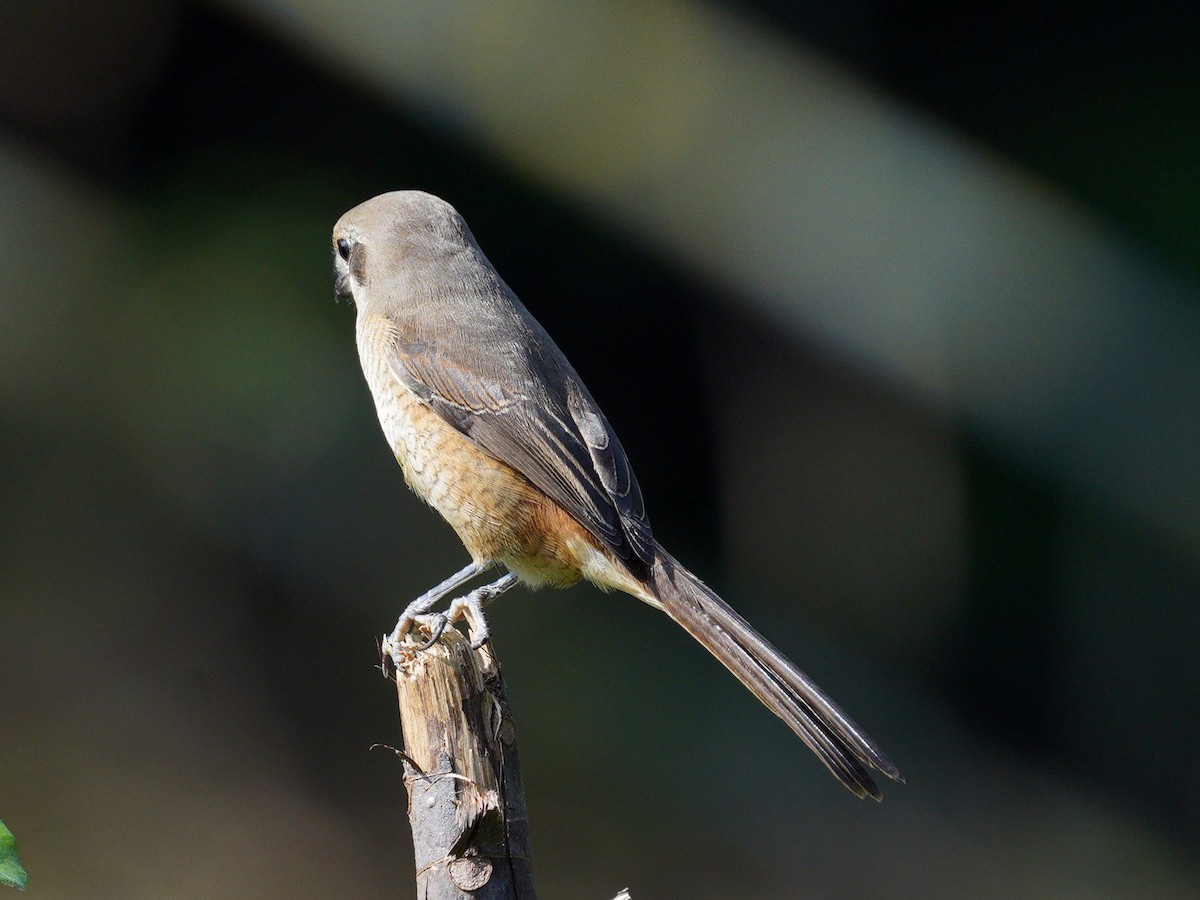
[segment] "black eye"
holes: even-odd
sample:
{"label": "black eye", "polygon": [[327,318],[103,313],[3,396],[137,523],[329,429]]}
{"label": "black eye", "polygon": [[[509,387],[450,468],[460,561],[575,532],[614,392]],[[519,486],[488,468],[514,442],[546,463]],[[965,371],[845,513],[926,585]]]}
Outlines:
{"label": "black eye", "polygon": [[342,260],[348,262],[351,254],[351,246],[349,241],[344,238],[339,238],[336,245],[338,253]]}

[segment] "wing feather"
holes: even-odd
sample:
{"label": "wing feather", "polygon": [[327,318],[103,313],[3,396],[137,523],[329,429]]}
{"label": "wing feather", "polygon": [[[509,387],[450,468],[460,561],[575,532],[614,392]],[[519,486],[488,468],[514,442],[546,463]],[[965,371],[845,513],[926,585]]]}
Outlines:
{"label": "wing feather", "polygon": [[446,421],[490,455],[514,468],[557,502],[629,568],[644,571],[654,560],[654,543],[637,481],[615,433],[562,354],[549,360],[540,378],[518,366],[507,369],[504,380],[479,375],[422,342],[396,341],[390,361],[394,374]]}

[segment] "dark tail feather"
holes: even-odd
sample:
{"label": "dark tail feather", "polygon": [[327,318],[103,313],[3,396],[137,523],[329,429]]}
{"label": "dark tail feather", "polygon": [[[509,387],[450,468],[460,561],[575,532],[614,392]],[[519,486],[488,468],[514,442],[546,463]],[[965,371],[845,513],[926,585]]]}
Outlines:
{"label": "dark tail feather", "polygon": [[872,767],[894,781],[903,781],[897,769],[879,747],[806,675],[761,636],[715,593],[660,547],[650,575],[650,587],[662,609],[699,641],[775,714],[781,717],[842,783],[857,796],[881,799],[881,792],[869,772]]}

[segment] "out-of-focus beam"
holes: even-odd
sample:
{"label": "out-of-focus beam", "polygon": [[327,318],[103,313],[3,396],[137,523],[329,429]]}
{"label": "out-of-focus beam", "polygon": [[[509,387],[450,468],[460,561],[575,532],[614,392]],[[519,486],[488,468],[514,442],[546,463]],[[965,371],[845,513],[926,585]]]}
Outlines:
{"label": "out-of-focus beam", "polygon": [[[431,123],[488,147],[518,169],[589,206],[651,247],[723,282],[782,320],[820,337],[854,360],[973,420],[1027,461],[1200,549],[1200,324],[1193,285],[1183,284],[1060,197],[995,156],[759,25],[704,4],[667,0],[643,3],[445,0],[348,4],[331,0],[226,0],[227,4],[274,24],[345,72],[425,111]],[[354,129],[331,109],[328,127]]]}

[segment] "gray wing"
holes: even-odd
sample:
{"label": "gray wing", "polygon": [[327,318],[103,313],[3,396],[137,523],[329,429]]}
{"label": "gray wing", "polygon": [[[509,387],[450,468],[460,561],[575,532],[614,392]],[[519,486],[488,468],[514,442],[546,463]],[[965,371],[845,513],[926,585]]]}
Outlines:
{"label": "gray wing", "polygon": [[524,365],[505,366],[503,380],[472,371],[451,356],[421,342],[395,342],[390,361],[394,375],[447,422],[491,456],[513,467],[559,504],[632,571],[643,571],[654,559],[654,543],[637,481],[616,435],[591,396],[557,349],[532,348],[543,353],[528,364],[539,368],[537,377]]}

